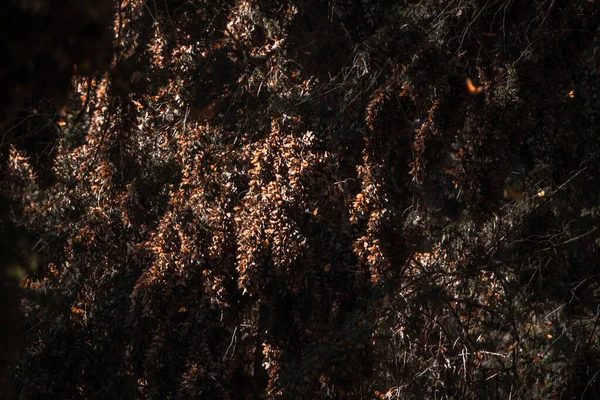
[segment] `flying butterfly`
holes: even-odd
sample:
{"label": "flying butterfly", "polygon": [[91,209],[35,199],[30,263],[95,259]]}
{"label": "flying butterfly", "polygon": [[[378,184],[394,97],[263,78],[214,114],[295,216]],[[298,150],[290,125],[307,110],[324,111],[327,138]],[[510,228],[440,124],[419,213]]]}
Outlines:
{"label": "flying butterfly", "polygon": [[466,80],[467,90],[468,88],[469,93],[473,94],[474,95],[482,93],[484,88],[482,87],[484,86],[476,86],[471,79],[467,77]]}

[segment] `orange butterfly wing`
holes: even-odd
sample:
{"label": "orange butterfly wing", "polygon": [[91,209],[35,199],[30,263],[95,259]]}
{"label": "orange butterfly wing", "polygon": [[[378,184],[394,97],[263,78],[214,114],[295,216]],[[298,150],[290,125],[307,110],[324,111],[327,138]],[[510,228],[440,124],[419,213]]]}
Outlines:
{"label": "orange butterfly wing", "polygon": [[472,94],[478,94],[482,93],[483,89],[483,86],[476,86],[470,78],[466,78],[466,83],[468,91]]}

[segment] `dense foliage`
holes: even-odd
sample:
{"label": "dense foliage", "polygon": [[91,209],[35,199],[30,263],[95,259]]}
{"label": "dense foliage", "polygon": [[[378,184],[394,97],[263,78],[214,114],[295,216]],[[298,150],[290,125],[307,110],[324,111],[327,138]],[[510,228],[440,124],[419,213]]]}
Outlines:
{"label": "dense foliage", "polygon": [[[5,205],[0,228],[10,251],[22,250],[6,265],[27,264],[19,286],[1,283],[12,291],[2,303],[15,321],[21,318],[13,304],[20,295],[25,343],[19,359],[5,375],[13,382],[9,396],[21,399],[188,399],[322,398],[391,399],[493,398],[592,399],[600,397],[599,277],[600,173],[600,53],[598,5],[592,1],[492,0],[303,0],[189,0],[74,2],[9,1],[4,15],[23,22],[19,31],[4,35],[0,81],[4,94],[1,191]],[[15,331],[0,338],[0,362],[14,359]]]}

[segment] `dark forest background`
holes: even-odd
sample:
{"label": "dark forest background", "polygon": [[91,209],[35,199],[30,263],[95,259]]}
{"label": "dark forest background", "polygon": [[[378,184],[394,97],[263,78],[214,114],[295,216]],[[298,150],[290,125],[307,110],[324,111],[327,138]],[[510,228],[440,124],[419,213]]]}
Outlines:
{"label": "dark forest background", "polygon": [[582,0],[101,0],[10,0],[0,5],[0,249],[0,399],[600,399],[600,54],[598,2]]}

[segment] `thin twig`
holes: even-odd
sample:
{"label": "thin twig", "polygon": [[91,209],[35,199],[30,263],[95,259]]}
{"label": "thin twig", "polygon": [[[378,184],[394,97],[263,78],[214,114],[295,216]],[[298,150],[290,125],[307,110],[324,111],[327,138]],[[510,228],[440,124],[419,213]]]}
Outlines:
{"label": "thin twig", "polygon": [[600,369],[599,369],[590,380],[587,384],[580,398],[581,400],[585,399],[584,398],[585,393],[590,386],[591,384],[600,372]]}

